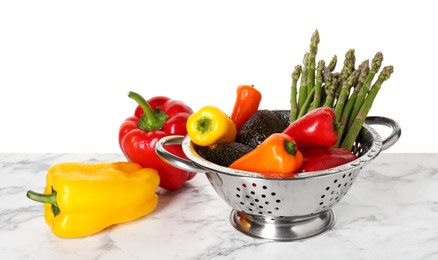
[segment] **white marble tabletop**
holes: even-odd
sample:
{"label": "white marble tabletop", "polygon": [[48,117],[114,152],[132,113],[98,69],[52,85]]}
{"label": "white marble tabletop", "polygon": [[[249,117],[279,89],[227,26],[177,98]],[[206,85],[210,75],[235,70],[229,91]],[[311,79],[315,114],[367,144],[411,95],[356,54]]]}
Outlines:
{"label": "white marble tabletop", "polygon": [[199,174],[184,187],[176,192],[159,191],[159,204],[153,213],[136,221],[111,227],[93,236],[77,239],[61,239],[52,234],[43,217],[43,206],[26,198],[26,190],[43,191],[48,166],[67,161],[95,162],[125,160],[121,154],[0,154],[0,259],[204,259],[395,259],[438,259],[438,154],[393,154],[384,152],[362,170],[349,192],[334,208],[337,220],[333,229],[321,235],[305,240],[290,242],[278,242],[248,237],[232,227],[229,221],[231,208],[215,193],[204,174]]}

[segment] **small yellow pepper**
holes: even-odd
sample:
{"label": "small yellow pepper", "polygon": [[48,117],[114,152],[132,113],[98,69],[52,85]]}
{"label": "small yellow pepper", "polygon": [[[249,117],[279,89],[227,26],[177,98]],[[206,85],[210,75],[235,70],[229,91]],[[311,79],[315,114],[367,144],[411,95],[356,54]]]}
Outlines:
{"label": "small yellow pepper", "polygon": [[112,225],[131,221],[146,215],[155,209],[158,201],[156,193],[159,183],[159,176],[156,170],[149,168],[143,168],[138,164],[130,162],[115,162],[111,163],[63,163],[52,166],[47,173],[45,190],[43,195],[29,190],[27,195],[30,199],[44,203],[45,211],[44,215],[46,223],[51,227],[53,233],[59,237],[68,238],[82,237],[94,234]]}
{"label": "small yellow pepper", "polygon": [[228,115],[218,108],[213,106],[204,106],[199,110],[195,113],[190,116],[187,121],[187,131],[193,143],[202,146],[208,146],[216,143],[225,142],[230,142],[234,141],[237,133],[235,124]]}

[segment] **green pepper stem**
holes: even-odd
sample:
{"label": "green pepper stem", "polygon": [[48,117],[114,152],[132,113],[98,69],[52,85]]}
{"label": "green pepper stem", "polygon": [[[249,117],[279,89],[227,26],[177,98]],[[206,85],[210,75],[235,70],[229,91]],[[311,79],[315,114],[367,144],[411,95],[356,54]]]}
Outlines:
{"label": "green pepper stem", "polygon": [[212,131],[212,120],[210,118],[206,117],[201,117],[197,122],[197,130],[203,134],[205,134],[211,131]]}
{"label": "green pepper stem", "polygon": [[166,121],[168,117],[168,115],[163,111],[158,109],[154,111],[148,103],[140,94],[130,91],[128,94],[128,96],[137,102],[139,106],[143,109],[144,114],[143,115],[142,114],[138,123],[138,127],[143,130],[149,131],[161,129]]}
{"label": "green pepper stem", "polygon": [[287,153],[295,156],[297,152],[296,145],[296,143],[292,141],[285,141],[284,144],[284,148]]}
{"label": "green pepper stem", "polygon": [[52,193],[50,194],[43,194],[39,193],[29,190],[26,195],[29,199],[39,202],[43,203],[47,203],[52,205],[52,209],[53,213],[55,216],[59,214],[60,212],[60,210],[58,206],[56,198],[57,194],[57,192],[52,188]]}

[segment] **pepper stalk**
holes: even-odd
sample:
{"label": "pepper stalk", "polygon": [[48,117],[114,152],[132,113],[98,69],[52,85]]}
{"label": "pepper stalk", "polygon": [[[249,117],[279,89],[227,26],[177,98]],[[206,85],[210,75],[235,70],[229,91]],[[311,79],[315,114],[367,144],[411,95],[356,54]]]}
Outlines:
{"label": "pepper stalk", "polygon": [[39,193],[29,190],[26,195],[29,199],[39,202],[44,203],[51,204],[51,208],[54,215],[55,216],[56,216],[61,212],[59,206],[58,207],[56,196],[57,198],[57,192],[53,189],[55,188],[51,187],[52,193],[50,194],[43,194]]}
{"label": "pepper stalk", "polygon": [[143,130],[148,131],[157,130],[162,128],[166,121],[169,117],[165,112],[159,109],[153,110],[146,100],[139,94],[135,92],[129,91],[128,96],[136,101],[143,110],[144,114],[142,114],[138,123],[138,127]]}

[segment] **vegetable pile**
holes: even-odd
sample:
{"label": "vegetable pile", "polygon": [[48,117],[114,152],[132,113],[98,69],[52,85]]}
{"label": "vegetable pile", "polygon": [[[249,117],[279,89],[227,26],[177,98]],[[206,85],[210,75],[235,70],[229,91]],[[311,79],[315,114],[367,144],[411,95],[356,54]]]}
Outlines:
{"label": "vegetable pile", "polygon": [[[205,113],[203,109],[189,117],[187,124],[188,133],[193,143],[199,146],[198,152],[204,158],[219,165],[236,169],[260,173],[269,178],[291,178],[298,172],[306,172],[324,170],[347,163],[357,158],[351,151],[374,101],[383,83],[388,80],[393,72],[393,66],[386,66],[381,69],[384,54],[377,52],[371,62],[365,60],[356,67],[355,49],[350,49],[346,52],[343,67],[336,73],[337,58],[336,54],[326,66],[325,60],[316,61],[320,39],[318,29],[312,34],[309,51],[304,54],[303,65],[295,66],[292,76],[289,116],[285,118],[280,111],[258,110],[263,95],[252,85],[238,86],[233,111],[229,119],[220,109],[209,106],[209,110],[215,109],[215,113]],[[217,122],[225,122],[221,125]]]}
{"label": "vegetable pile", "polygon": [[[354,143],[358,135],[376,97],[383,83],[388,80],[393,72],[393,66],[386,66],[379,72],[382,65],[383,54],[377,51],[370,64],[369,60],[365,60],[356,67],[355,49],[350,49],[346,52],[343,66],[339,72],[335,72],[337,61],[337,57],[335,54],[327,66],[325,60],[320,60],[316,65],[316,57],[318,50],[318,46],[320,39],[318,29],[312,34],[309,51],[304,54],[303,65],[299,65],[295,66],[292,76],[290,107],[290,122],[293,122],[315,108],[323,106],[333,108],[335,112],[336,121],[339,125],[337,146],[351,150]],[[373,82],[376,75],[377,79]]]}
{"label": "vegetable pile", "polygon": [[[92,235],[114,224],[129,222],[151,213],[156,207],[158,202],[157,189],[177,190],[194,177],[195,173],[178,169],[161,160],[155,152],[155,146],[159,139],[171,135],[189,135],[199,154],[206,159],[221,166],[239,170],[256,172],[268,178],[293,178],[297,173],[323,170],[347,163],[358,158],[351,151],[355,141],[382,85],[392,74],[393,66],[383,67],[379,74],[383,58],[382,53],[378,52],[370,63],[367,59],[355,67],[355,51],[351,48],[345,55],[344,65],[339,72],[335,72],[337,59],[335,55],[327,66],[324,60],[316,62],[319,40],[318,30],[312,35],[309,51],[304,54],[303,65],[296,65],[292,75],[290,103],[290,111],[273,111],[259,108],[263,95],[252,85],[242,85],[237,87],[235,103],[230,117],[217,107],[207,105],[194,113],[188,105],[180,101],[161,96],[153,97],[147,100],[135,92],[129,92],[128,96],[138,103],[134,113],[121,124],[118,139],[121,150],[129,162],[97,163],[63,163],[49,167],[44,194],[28,191],[27,195],[30,199],[44,203],[46,222],[57,236],[71,238]],[[186,158],[181,145],[171,145],[164,148],[174,155]]]}

